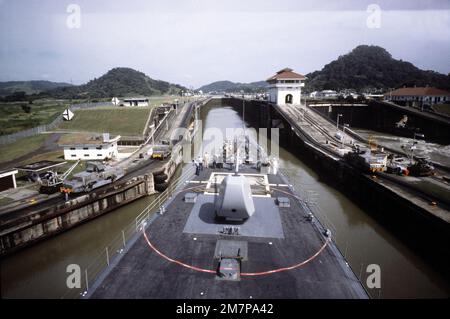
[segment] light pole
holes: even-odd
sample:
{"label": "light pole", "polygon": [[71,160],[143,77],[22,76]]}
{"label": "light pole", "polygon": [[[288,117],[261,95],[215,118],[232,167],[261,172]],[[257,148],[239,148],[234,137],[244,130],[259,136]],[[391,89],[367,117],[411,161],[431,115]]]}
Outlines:
{"label": "light pole", "polygon": [[[410,165],[412,165],[413,157],[413,153],[416,148],[416,144],[418,143],[416,140],[416,136],[424,138],[424,135],[419,133],[414,133],[413,136],[413,141],[411,147],[409,149],[409,154],[407,154],[410,160]],[[407,145],[401,145],[402,149],[405,149],[405,146]]]}
{"label": "light pole", "polygon": [[414,132],[413,137],[413,141],[414,145],[416,141],[416,136],[423,138],[424,138],[424,134]]}
{"label": "light pole", "polygon": [[154,137],[155,129],[155,125],[154,123],[150,125],[151,132],[152,144],[152,148],[154,148]]}
{"label": "light pole", "polygon": [[245,137],[245,130],[246,126],[245,121],[245,100],[243,95],[243,118],[244,134]]}
{"label": "light pole", "polygon": [[337,126],[336,124],[337,130],[339,130],[339,118],[343,116],[342,114],[337,114]]}
{"label": "light pole", "polygon": [[413,156],[413,152],[415,148],[416,150],[416,144],[418,144],[418,142],[416,140],[416,136],[423,138],[425,137],[424,134],[419,133],[415,133],[414,131],[413,138],[413,144],[410,149],[411,151],[410,164],[412,164]]}
{"label": "light pole", "polygon": [[343,129],[342,142],[342,148],[344,148],[345,131],[345,129],[349,127],[349,124],[348,123],[344,123],[343,125]]}

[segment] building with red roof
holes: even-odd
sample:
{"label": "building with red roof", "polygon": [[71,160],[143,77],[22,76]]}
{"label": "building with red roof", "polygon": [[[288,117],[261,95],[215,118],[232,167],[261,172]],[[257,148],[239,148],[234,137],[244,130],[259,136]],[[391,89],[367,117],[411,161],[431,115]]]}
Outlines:
{"label": "building with red roof", "polygon": [[301,89],[304,85],[304,81],[306,77],[300,74],[293,72],[293,70],[289,68],[284,68],[268,79],[266,80],[269,84],[269,102],[280,104],[300,104],[301,93]]}
{"label": "building with red roof", "polygon": [[384,96],[384,100],[407,106],[414,106],[418,107],[427,106],[431,106],[435,104],[442,104],[450,101],[450,92],[436,88],[432,87],[405,87],[388,92]]}

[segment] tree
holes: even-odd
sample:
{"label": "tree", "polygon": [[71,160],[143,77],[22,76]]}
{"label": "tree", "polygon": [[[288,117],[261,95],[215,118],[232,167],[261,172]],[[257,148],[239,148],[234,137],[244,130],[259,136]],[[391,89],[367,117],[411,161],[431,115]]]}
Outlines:
{"label": "tree", "polygon": [[31,113],[31,106],[28,104],[21,104],[21,106],[22,110],[26,113]]}

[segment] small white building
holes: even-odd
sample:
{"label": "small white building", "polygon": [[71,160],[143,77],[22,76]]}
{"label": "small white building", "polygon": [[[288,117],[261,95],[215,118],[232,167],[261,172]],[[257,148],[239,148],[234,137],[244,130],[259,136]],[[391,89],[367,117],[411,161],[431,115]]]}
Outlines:
{"label": "small white building", "polygon": [[104,133],[103,136],[95,136],[79,135],[73,139],[70,143],[59,145],[64,148],[64,160],[104,160],[115,158],[118,156],[118,147],[117,143],[121,137],[120,135],[110,139],[109,133]]}
{"label": "small white building", "polygon": [[309,96],[310,98],[319,99],[335,99],[337,98],[339,94],[336,91],[332,90],[323,90],[321,91],[315,91],[310,93]]}
{"label": "small white building", "polygon": [[149,99],[147,98],[124,98],[122,104],[125,106],[149,106]]}
{"label": "small white building", "polygon": [[304,85],[303,81],[307,78],[300,74],[293,72],[293,70],[289,68],[286,68],[279,71],[273,76],[266,80],[269,84],[269,90],[268,88],[269,98],[269,102],[274,103],[281,105],[286,104],[300,104],[301,98],[301,89]]}
{"label": "small white building", "polygon": [[321,93],[322,97],[327,98],[337,98],[338,94],[336,91],[332,90],[325,90],[321,91]]}
{"label": "small white building", "polygon": [[319,91],[314,91],[310,93],[309,96],[311,98],[318,99],[316,98],[321,98],[321,92]]}
{"label": "small white building", "polygon": [[431,105],[444,103],[450,100],[450,92],[439,89],[432,87],[411,87],[407,88],[402,88],[389,92],[384,95],[384,100],[392,102],[402,105],[409,106],[421,107],[426,105],[431,106]]}

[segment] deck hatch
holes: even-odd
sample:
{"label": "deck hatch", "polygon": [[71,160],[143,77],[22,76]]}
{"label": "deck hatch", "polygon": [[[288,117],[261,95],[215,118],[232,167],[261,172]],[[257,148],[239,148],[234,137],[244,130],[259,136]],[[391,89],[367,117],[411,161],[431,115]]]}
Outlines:
{"label": "deck hatch", "polygon": [[247,241],[231,240],[218,240],[216,244],[214,256],[215,259],[218,259],[222,257],[230,257],[234,258],[238,256],[245,262],[248,258],[248,245]]}
{"label": "deck hatch", "polygon": [[219,280],[223,280],[240,281],[241,262],[248,260],[248,245],[247,241],[225,240],[218,240],[216,243],[214,258],[216,262],[217,276],[216,278]]}

